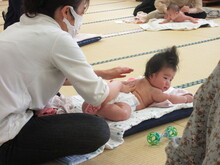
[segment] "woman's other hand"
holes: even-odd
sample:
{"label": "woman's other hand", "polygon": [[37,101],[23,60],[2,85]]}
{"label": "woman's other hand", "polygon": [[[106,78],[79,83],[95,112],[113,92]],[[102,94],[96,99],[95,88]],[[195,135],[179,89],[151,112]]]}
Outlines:
{"label": "woman's other hand", "polygon": [[126,93],[133,92],[135,90],[136,86],[136,81],[122,81],[122,88],[120,92],[125,92]]}
{"label": "woman's other hand", "polygon": [[106,80],[109,80],[117,78],[121,78],[126,77],[126,74],[128,74],[132,72],[133,70],[132,68],[126,67],[116,67],[111,69],[105,70],[95,70],[95,73],[99,76]]}
{"label": "woman's other hand", "polygon": [[188,7],[190,6],[183,6],[181,9],[181,11],[185,13],[189,13],[190,8]]}

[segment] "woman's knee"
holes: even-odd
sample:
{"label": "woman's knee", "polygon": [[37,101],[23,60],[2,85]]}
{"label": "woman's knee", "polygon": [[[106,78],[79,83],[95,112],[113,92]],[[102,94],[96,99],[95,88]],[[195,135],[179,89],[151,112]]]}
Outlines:
{"label": "woman's knee", "polygon": [[[110,130],[108,125],[105,119],[101,117],[93,115],[89,115],[89,116],[94,119],[93,120],[92,124],[94,128],[94,132],[92,132],[92,136],[93,136],[97,139],[98,139],[97,143],[101,143],[97,145],[103,145],[109,140],[110,136]],[[87,123],[90,124],[92,123]]]}
{"label": "woman's knee", "polygon": [[90,130],[89,128],[86,134],[87,136],[86,138],[88,139],[86,140],[88,144],[84,143],[84,145],[88,145],[87,152],[92,152],[96,151],[99,147],[103,146],[109,140],[110,136],[110,131],[109,127],[107,123],[104,119],[104,118],[97,116],[88,114],[84,114],[90,116],[87,118],[92,118],[89,120],[91,121],[87,123],[88,127],[92,128]]}

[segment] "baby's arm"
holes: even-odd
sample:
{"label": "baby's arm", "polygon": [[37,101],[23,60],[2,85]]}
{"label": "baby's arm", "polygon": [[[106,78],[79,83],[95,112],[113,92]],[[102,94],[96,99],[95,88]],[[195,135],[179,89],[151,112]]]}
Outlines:
{"label": "baby's arm", "polygon": [[174,104],[183,103],[191,103],[193,100],[193,96],[189,94],[180,96],[173,95],[169,95],[168,98],[169,101]]}
{"label": "baby's arm", "polygon": [[192,22],[194,23],[198,23],[197,19],[198,21],[198,19],[191,17],[187,16],[190,17],[188,19]]}
{"label": "baby's arm", "polygon": [[162,24],[167,23],[171,21],[171,19],[168,14],[167,15],[166,13],[164,18],[166,19],[158,24]]}
{"label": "baby's arm", "polygon": [[172,95],[166,94],[161,91],[157,90],[155,90],[152,95],[154,103],[155,102],[162,102],[166,100],[170,100],[169,101],[174,104],[183,103],[189,103],[193,101],[193,96],[191,94],[181,95],[183,96]]}
{"label": "baby's arm", "polygon": [[187,17],[184,13],[183,19],[186,20],[188,20],[194,23],[198,23],[197,19],[198,21],[198,19],[188,16]]}
{"label": "baby's arm", "polygon": [[164,24],[170,22],[171,20],[172,19],[168,18],[163,21],[158,24]]}

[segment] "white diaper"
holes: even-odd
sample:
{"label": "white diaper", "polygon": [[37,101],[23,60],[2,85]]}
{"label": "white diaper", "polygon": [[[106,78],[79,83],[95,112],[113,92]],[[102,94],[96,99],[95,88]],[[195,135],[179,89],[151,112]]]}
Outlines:
{"label": "white diaper", "polygon": [[137,106],[140,104],[138,100],[134,94],[130,93],[124,93],[120,92],[118,96],[116,97],[117,98],[107,103],[110,104],[114,104],[112,103],[122,102],[128,104],[131,108],[132,111],[135,111]]}

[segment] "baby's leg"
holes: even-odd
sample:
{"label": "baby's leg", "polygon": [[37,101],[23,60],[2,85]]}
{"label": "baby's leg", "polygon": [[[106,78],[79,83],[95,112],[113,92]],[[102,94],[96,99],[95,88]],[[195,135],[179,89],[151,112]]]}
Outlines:
{"label": "baby's leg", "polygon": [[85,102],[84,102],[82,106],[82,110],[84,113],[95,114],[96,114],[99,109],[100,111],[101,106],[94,106]]}
{"label": "baby's leg", "polygon": [[103,106],[102,106],[100,110],[98,110],[96,114],[105,118],[112,121],[120,121],[127,120],[130,116],[132,111],[130,106],[128,104],[121,102],[117,102],[119,103],[110,104],[106,104]]}

